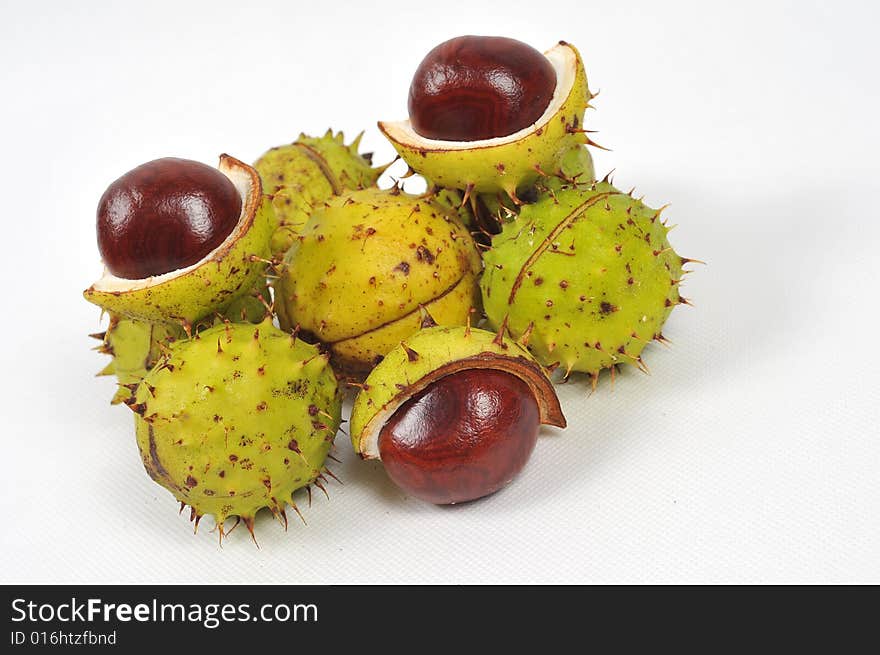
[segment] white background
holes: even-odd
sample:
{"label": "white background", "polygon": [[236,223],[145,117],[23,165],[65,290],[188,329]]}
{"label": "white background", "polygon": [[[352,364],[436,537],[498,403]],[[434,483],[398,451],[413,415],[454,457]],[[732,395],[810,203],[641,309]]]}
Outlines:
{"label": "white background", "polygon": [[[0,110],[3,254],[0,492],[0,582],[283,582],[287,583],[422,582],[880,582],[880,401],[877,350],[880,265],[878,48],[876,3],[671,3],[401,2],[391,3],[285,2],[3,3],[0,12]],[[241,527],[220,548],[207,518],[196,537],[170,494],[150,481],[141,468],[127,408],[108,406],[114,382],[92,375],[106,363],[85,334],[100,330],[99,311],[80,296],[101,270],[93,233],[96,202],[110,180],[144,161],[169,154],[211,162],[223,151],[250,162],[267,148],[333,126],[351,136],[366,128],[364,144],[383,163],[394,153],[375,128],[376,120],[403,118],[410,76],[430,46],[460,33],[507,34],[544,49],[563,38],[581,48],[593,90],[602,89],[586,122],[613,152],[596,152],[599,173],[615,168],[618,187],[636,187],[654,207],[671,202],[672,242],[680,254],[705,260],[682,290],[697,306],[676,309],[664,330],[675,347],[651,346],[645,354],[653,375],[627,371],[611,391],[607,377],[592,397],[584,379],[559,388],[571,428],[543,436],[528,467],[514,485],[484,501],[453,508],[434,507],[406,497],[388,482],[379,463],[360,462],[340,436],[336,483],[286,533],[266,514],[257,521],[258,550]]]}

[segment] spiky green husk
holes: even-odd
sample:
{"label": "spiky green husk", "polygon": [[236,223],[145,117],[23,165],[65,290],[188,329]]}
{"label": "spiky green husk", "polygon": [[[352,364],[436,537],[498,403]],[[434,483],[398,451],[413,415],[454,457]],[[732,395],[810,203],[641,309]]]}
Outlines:
{"label": "spiky green husk", "polygon": [[[99,372],[98,376],[115,375],[119,386],[110,403],[119,404],[130,397],[132,385],[136,385],[156,363],[171,342],[187,337],[183,327],[174,324],[152,323],[112,315],[106,332],[92,335],[102,341],[96,350],[112,357],[112,361]],[[193,331],[198,332],[224,320],[235,322],[260,323],[268,313],[267,304],[270,298],[268,287],[264,284],[249,294],[238,298],[226,308],[224,315],[209,317],[192,326]]]}
{"label": "spiky green husk", "polygon": [[585,184],[595,181],[595,171],[592,156],[587,146],[581,145],[569,149],[563,156],[560,163],[560,177],[580,183]]}
{"label": "spiky green husk", "polygon": [[[590,141],[582,129],[585,110],[591,97],[582,60],[575,46],[562,42],[546,53],[557,71],[558,87],[552,106],[535,125],[505,137],[465,143],[427,139],[415,133],[408,121],[393,123],[379,123],[379,127],[409,167],[436,185],[479,193],[503,192],[516,200],[519,191],[535,182],[541,175],[558,173],[565,157],[574,148]],[[567,82],[570,86],[565,91],[560,87]]]}
{"label": "spiky green husk", "polygon": [[112,357],[112,361],[97,374],[100,376],[115,375],[119,386],[110,403],[117,404],[125,401],[132,394],[130,386],[138,384],[148,371],[152,369],[170,343],[185,336],[183,329],[177,326],[161,324],[153,324],[112,315],[106,331],[92,336],[101,339],[101,344],[95,349]]}
{"label": "spiky green husk", "polygon": [[164,274],[139,280],[123,280],[107,273],[83,293],[86,299],[113,314],[152,323],[164,323],[190,326],[200,319],[223,311],[234,301],[264,282],[269,239],[275,220],[271,203],[263,195],[259,177],[253,168],[224,154],[220,160],[219,168],[235,185],[242,197],[242,214],[234,230],[218,248],[194,265]]}
{"label": "spiky green husk", "polygon": [[323,137],[312,137],[302,134],[291,144],[270,149],[253,164],[262,178],[266,192],[272,194],[277,224],[271,238],[270,250],[275,258],[280,259],[293,242],[313,209],[333,196],[348,190],[355,190],[374,186],[385,167],[372,167],[370,157],[359,154],[358,150],[362,133],[350,145],[345,145],[343,132],[328,130]]}
{"label": "spiky green husk", "polygon": [[518,217],[510,223],[493,240],[491,250],[484,255],[485,269],[481,284],[484,305],[490,324],[496,326],[507,320],[511,334],[518,336],[531,329],[529,348],[545,366],[560,366],[567,374],[575,370],[596,376],[601,369],[624,363],[643,367],[640,355],[646,343],[661,336],[661,329],[673,308],[680,303],[678,288],[684,260],[671,247],[659,212],[605,182],[586,184],[558,182],[546,190],[534,204],[523,207]]}
{"label": "spiky green husk", "polygon": [[[527,189],[523,194],[523,200],[531,201],[535,199],[539,191],[556,185],[560,179],[581,183],[589,183],[595,181],[595,175],[592,157],[586,145],[577,145],[566,152],[560,163],[558,174],[552,176],[539,178],[535,183],[534,188]],[[476,194],[474,213],[477,217],[477,224],[486,231],[497,233],[502,225],[514,219],[519,212],[520,206],[500,192],[493,194]]]}
{"label": "spiky green husk", "polygon": [[396,190],[364,189],[332,198],[312,215],[298,240],[289,250],[277,282],[275,304],[281,325],[285,330],[298,326],[329,345],[339,369],[355,377],[363,375],[387,352],[420,328],[419,308],[425,306],[439,324],[465,325],[472,310],[479,307],[479,292],[476,281],[481,263],[472,238],[453,212],[428,198],[410,195]]}
{"label": "spiky green husk", "polygon": [[[457,212],[462,223],[470,229],[476,240],[482,246],[487,246],[492,236],[500,231],[501,225],[512,220],[519,212],[520,205],[502,192],[490,193],[468,193],[456,190],[434,187],[431,192],[435,200]],[[561,160],[558,174],[551,177],[554,181],[560,177],[567,180],[581,182],[591,182],[595,179],[592,157],[586,145],[576,145],[568,150]],[[548,184],[548,177],[541,177],[535,182],[534,187],[526,187],[520,191],[520,202],[529,202],[535,198],[538,191]]]}
{"label": "spiky green husk", "polygon": [[470,229],[474,229],[474,217],[471,204],[464,196],[463,192],[455,189],[448,189],[435,187],[428,191],[427,197],[434,202],[445,208],[449,212],[456,215],[460,223],[464,226]]}
{"label": "spiky green husk", "polygon": [[320,353],[317,348],[275,328],[269,318],[258,325],[229,323],[210,328],[190,339],[171,343],[168,353],[143,379],[127,405],[135,412],[138,443],[144,465],[151,478],[172,493],[181,503],[191,507],[194,520],[211,513],[222,536],[224,523],[231,517],[239,517],[251,529],[256,512],[264,506],[282,518],[286,504],[293,504],[292,493],[318,479],[340,423],[341,395],[327,356]]}
{"label": "spiky green husk", "polygon": [[532,390],[538,403],[542,423],[565,427],[565,421],[555,393],[544,371],[525,347],[509,338],[504,332],[494,333],[466,326],[433,326],[421,329],[389,352],[370,374],[354,402],[351,418],[351,438],[354,449],[361,457],[370,459],[379,457],[377,441],[380,429],[400,405],[441,377],[463,370],[474,369],[489,369],[506,371],[525,381]]}
{"label": "spiky green husk", "polygon": [[236,299],[222,313],[214,317],[214,322],[226,320],[236,323],[261,323],[270,312],[271,295],[268,287],[264,282],[259,285],[250,291],[251,292]]}

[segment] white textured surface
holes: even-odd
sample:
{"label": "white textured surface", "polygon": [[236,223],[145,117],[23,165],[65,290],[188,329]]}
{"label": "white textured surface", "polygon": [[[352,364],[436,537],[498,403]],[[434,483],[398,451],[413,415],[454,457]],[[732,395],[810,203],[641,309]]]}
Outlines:
{"label": "white textured surface", "polygon": [[[874,3],[692,3],[595,3],[593,7],[506,2],[504,10],[448,1],[430,13],[419,3],[350,7],[329,3],[201,3],[5,3],[0,10],[0,55],[3,206],[2,437],[0,488],[0,582],[880,582],[880,362],[876,351],[880,234],[878,214],[878,12]],[[697,307],[676,309],[665,330],[675,348],[649,347],[650,377],[630,371],[589,398],[584,380],[559,388],[571,429],[544,436],[522,478],[497,496],[466,506],[440,509],[403,497],[385,478],[380,464],[360,463],[340,437],[342,487],[334,483],[306,512],[308,527],[293,523],[287,534],[263,515],[258,522],[259,551],[241,528],[220,548],[206,527],[194,538],[171,496],[148,479],[139,462],[127,409],[107,405],[114,384],[91,376],[104,363],[85,334],[99,329],[98,314],[79,294],[101,271],[94,240],[94,209],[105,186],[119,174],[148,159],[172,154],[211,162],[221,151],[251,161],[267,147],[333,126],[352,134],[367,127],[364,143],[380,163],[392,155],[375,128],[375,120],[404,118],[409,77],[426,49],[445,38],[468,32],[510,34],[543,49],[562,37],[582,49],[593,88],[603,90],[587,123],[614,152],[596,155],[600,172],[615,166],[618,186],[637,185],[650,204],[674,203],[666,214],[680,227],[670,235],[678,252],[710,262],[690,277],[684,291]]]}

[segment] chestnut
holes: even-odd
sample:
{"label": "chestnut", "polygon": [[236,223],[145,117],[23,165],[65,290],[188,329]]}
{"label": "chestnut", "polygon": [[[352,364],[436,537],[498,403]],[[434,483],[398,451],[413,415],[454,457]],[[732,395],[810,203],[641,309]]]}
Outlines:
{"label": "chestnut", "polygon": [[540,118],[550,103],[556,87],[556,72],[547,57],[527,44],[505,37],[461,36],[442,43],[431,50],[420,64],[411,82],[408,104],[410,119],[414,131],[425,138],[453,141],[471,141],[507,136],[531,125]]}
{"label": "chestnut", "polygon": [[97,236],[99,251],[109,272],[123,279],[141,279],[163,274],[197,263],[223,242],[232,232],[241,216],[242,198],[234,184],[219,170],[196,161],[176,158],[162,158],[140,165],[114,181],[103,194],[97,208]]}
{"label": "chestnut", "polygon": [[401,488],[416,497],[437,504],[450,504],[473,500],[493,493],[512,480],[525,465],[535,446],[541,422],[539,407],[532,388],[521,378],[505,371],[489,369],[471,369],[454,373],[438,379],[401,405],[385,424],[379,435],[379,451],[388,475]]}
{"label": "chestnut", "polygon": [[495,333],[470,326],[440,326],[425,312],[421,329],[385,355],[368,376],[353,403],[350,420],[350,433],[355,452],[364,459],[380,459],[391,479],[411,495],[438,504],[465,502],[493,493],[512,480],[524,466],[534,448],[541,424],[563,428],[567,423],[548,373],[528,351],[528,337],[515,341],[506,334],[506,325]]}

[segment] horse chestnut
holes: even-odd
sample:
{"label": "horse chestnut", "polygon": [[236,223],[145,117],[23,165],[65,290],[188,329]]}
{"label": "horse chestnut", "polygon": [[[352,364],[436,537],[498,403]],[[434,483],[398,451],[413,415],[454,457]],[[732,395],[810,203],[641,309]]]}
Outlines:
{"label": "horse chestnut", "polygon": [[541,421],[538,403],[530,386],[519,377],[503,371],[488,369],[469,369],[442,377],[401,405],[383,427],[379,435],[379,452],[388,474],[396,484],[414,496],[436,504],[448,504],[473,500],[494,492],[513,479],[526,463],[536,443]]}
{"label": "horse chestnut", "polygon": [[548,58],[527,44],[506,37],[461,36],[442,43],[430,51],[420,64],[411,82],[408,105],[411,124],[416,133],[426,138],[454,141],[471,141],[507,136],[533,124],[541,117],[552,99],[556,85],[556,73]]}
{"label": "horse chestnut", "polygon": [[241,196],[233,183],[217,169],[195,161],[175,158],[162,158],[141,165],[114,181],[103,194],[97,210],[97,230],[98,246],[107,269],[115,276],[127,279],[141,279],[166,273],[197,263],[223,242],[232,232],[240,218],[242,203]]}

